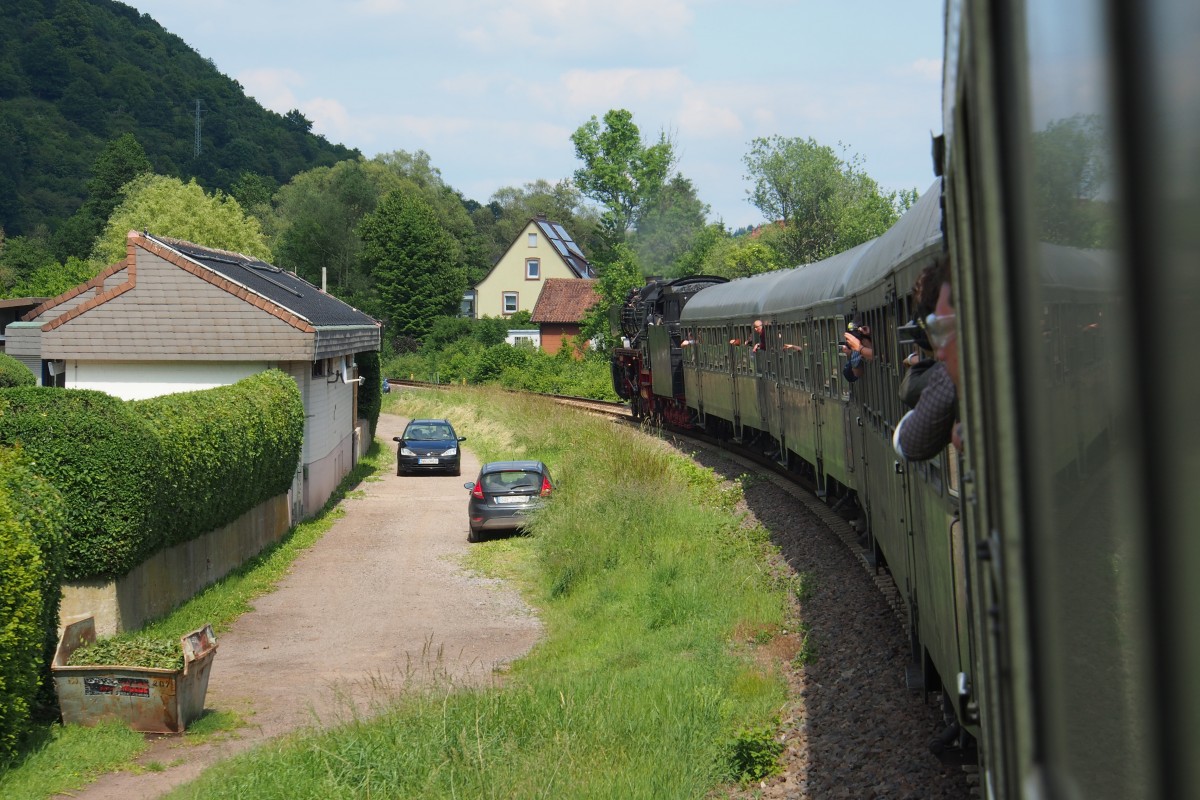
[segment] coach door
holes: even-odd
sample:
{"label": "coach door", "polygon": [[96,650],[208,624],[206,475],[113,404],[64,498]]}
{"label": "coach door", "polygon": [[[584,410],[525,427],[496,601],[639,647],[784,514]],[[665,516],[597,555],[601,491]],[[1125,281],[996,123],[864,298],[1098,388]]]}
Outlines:
{"label": "coach door", "polygon": [[762,427],[777,441],[781,441],[783,436],[780,408],[782,400],[781,330],[777,326],[776,318],[764,318],[765,330],[763,351],[759,355],[757,365],[762,369],[757,378],[757,396]]}

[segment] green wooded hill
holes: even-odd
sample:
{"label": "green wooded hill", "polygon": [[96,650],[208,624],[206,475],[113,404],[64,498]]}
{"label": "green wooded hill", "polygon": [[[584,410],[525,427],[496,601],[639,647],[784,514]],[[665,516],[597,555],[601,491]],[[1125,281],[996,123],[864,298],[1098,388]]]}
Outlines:
{"label": "green wooded hill", "polygon": [[[0,0],[0,229],[10,236],[27,234],[43,223],[52,230],[77,211],[84,200],[90,169],[108,142],[130,132],[142,146],[156,174],[195,179],[208,190],[227,190],[247,171],[281,185],[298,172],[354,157],[359,153],[310,133],[311,124],[298,110],[281,115],[266,109],[244,94],[243,87],[158,23],[129,6],[112,0]],[[201,109],[201,156],[195,157],[195,115],[197,99]]]}

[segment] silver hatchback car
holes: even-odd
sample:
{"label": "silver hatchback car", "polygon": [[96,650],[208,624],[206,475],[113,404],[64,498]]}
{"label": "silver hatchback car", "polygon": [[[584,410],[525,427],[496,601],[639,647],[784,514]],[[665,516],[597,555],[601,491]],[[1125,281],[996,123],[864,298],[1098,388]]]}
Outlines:
{"label": "silver hatchback car", "polygon": [[540,461],[524,460],[488,462],[483,465],[476,481],[465,483],[464,487],[470,491],[468,506],[468,541],[477,542],[485,531],[516,530],[523,526],[529,513],[541,506],[554,489],[548,468]]}

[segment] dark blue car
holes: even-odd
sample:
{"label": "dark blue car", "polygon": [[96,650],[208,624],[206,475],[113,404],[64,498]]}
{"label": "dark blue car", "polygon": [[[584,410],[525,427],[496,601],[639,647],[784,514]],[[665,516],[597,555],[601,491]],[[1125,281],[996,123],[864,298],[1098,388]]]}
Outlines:
{"label": "dark blue car", "polygon": [[423,471],[445,472],[455,475],[460,475],[461,452],[458,444],[466,439],[457,435],[447,419],[417,419],[409,422],[402,436],[393,439],[399,443],[397,469],[397,475],[403,475]]}

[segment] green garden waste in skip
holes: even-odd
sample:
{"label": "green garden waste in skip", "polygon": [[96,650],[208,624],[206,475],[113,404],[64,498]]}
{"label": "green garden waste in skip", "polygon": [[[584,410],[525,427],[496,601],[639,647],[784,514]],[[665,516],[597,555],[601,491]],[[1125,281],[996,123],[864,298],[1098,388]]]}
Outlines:
{"label": "green garden waste in skip", "polygon": [[65,626],[51,667],[64,724],[93,725],[105,719],[120,719],[138,732],[182,733],[190,722],[202,715],[207,687],[217,644],[210,624],[181,637],[183,664],[181,670],[119,665],[97,665],[73,666],[68,664],[72,654],[80,647],[96,641],[94,619],[90,616]]}

